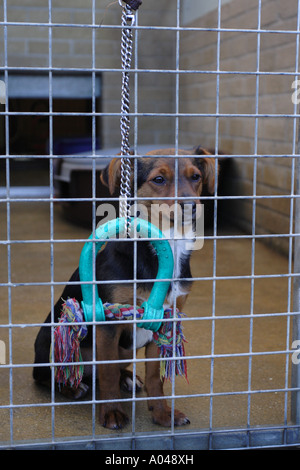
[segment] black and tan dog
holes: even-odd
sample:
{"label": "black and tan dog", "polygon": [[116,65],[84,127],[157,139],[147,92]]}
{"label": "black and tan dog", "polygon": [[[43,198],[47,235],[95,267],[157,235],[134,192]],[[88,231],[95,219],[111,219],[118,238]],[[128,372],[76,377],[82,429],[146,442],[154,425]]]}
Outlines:
{"label": "black and tan dog", "polygon": [[[175,169],[174,149],[153,151],[145,156],[137,158],[137,195],[149,209],[152,202],[157,203],[160,199],[168,205],[174,204],[176,182],[178,202],[191,204],[193,214],[200,201],[203,185],[207,185],[208,192],[213,192],[215,181],[215,159],[204,149],[199,147],[191,151],[179,150],[178,167]],[[122,280],[130,280],[134,278],[133,242],[110,241],[96,257],[96,280],[119,280],[119,283],[98,283],[99,295],[103,302],[133,303],[133,284],[122,284]],[[133,333],[132,325],[107,324],[96,328],[96,361],[132,360]],[[165,426],[171,426],[171,411],[164,398],[163,383],[160,378],[159,361],[146,361],[145,385],[149,399],[148,406],[151,411],[155,423]],[[130,390],[133,382],[131,373],[125,369],[124,362],[120,365],[115,362],[111,364],[97,364],[97,376],[99,383],[99,397],[101,401],[121,399],[120,387]],[[152,284],[144,280],[156,278],[158,264],[156,254],[148,241],[137,242],[136,276],[138,280],[136,293],[138,304],[148,299]],[[179,244],[176,250],[174,277],[178,279],[185,278],[185,280],[172,283],[165,301],[165,306],[169,305],[173,306],[174,290],[176,298],[176,305],[181,312],[192,284],[188,280],[191,276],[189,260],[191,252]],[[33,375],[35,380],[42,383],[49,383],[51,375],[49,367],[37,365],[48,363],[51,339],[51,328],[45,324],[52,322],[49,314],[35,341],[35,365]],[[119,401],[100,404],[100,422],[103,426],[113,429],[123,428],[128,420]],[[74,298],[81,303],[82,297],[78,268],[73,274],[54,308],[54,321],[57,322],[61,314],[63,299]],[[120,182],[120,158],[115,158],[102,173],[101,177],[103,184],[107,185],[112,194],[117,190]],[[137,327],[136,348],[146,346],[146,358],[158,358],[157,347],[152,340],[152,331]],[[81,343],[83,360],[92,361],[92,335],[89,327],[89,333]],[[67,396],[77,399],[84,397],[88,387],[83,381],[78,389],[65,388],[61,390]],[[189,423],[188,417],[175,409],[174,418],[175,426]],[[137,390],[143,385],[138,376],[136,380]],[[86,366],[85,374],[91,373]],[[159,399],[151,399],[151,397],[162,397]]]}

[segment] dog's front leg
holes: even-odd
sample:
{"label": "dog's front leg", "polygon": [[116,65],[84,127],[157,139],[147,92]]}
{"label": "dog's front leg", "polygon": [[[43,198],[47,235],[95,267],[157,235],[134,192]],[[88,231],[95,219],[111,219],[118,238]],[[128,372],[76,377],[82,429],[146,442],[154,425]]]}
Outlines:
{"label": "dog's front leg", "polygon": [[[163,398],[159,399],[151,399],[151,397],[164,397],[163,386],[163,382],[160,377],[160,361],[146,361],[146,377],[145,384],[148,396],[150,398],[148,402],[148,408],[152,413],[153,421],[157,424],[170,427],[171,423],[171,408],[167,405],[167,401]],[[180,425],[187,424],[190,422],[186,415],[175,409],[174,412],[174,425]],[[146,359],[159,357],[157,346],[153,341],[146,346]]]}
{"label": "dog's front leg", "polygon": [[[97,361],[117,361],[119,358],[119,349],[120,327],[113,325],[105,326],[98,326],[96,329],[96,353]],[[109,364],[98,364],[97,369],[99,382],[100,400],[121,400],[119,381],[120,383],[120,364],[116,363]],[[109,403],[100,403],[100,424],[111,429],[121,429],[127,424],[128,418],[119,402],[113,402]]]}

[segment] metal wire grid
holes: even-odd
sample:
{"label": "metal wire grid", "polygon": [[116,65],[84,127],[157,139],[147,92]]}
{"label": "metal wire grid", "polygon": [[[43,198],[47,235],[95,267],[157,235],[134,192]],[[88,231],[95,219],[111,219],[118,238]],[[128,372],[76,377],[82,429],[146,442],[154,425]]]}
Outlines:
{"label": "metal wire grid", "polygon": [[[134,78],[134,111],[130,114],[134,122],[134,149],[138,149],[138,121],[141,116],[153,117],[158,114],[138,112],[138,98],[137,94],[139,74],[148,72],[175,74],[175,113],[160,113],[159,116],[173,117],[175,125],[175,148],[178,155],[179,139],[179,123],[181,117],[214,117],[216,122],[215,145],[216,155],[219,148],[219,118],[249,117],[255,120],[254,153],[240,158],[253,158],[253,194],[246,196],[218,196],[217,184],[215,188],[213,234],[205,238],[213,241],[213,276],[195,277],[195,281],[213,281],[212,315],[199,318],[190,317],[183,320],[190,322],[209,320],[212,326],[211,339],[211,354],[190,356],[186,359],[210,359],[210,393],[189,394],[188,398],[207,397],[210,401],[210,430],[176,431],[173,424],[168,433],[158,431],[150,435],[142,435],[135,432],[135,404],[140,400],[145,400],[134,395],[126,400],[132,402],[132,434],[108,438],[105,445],[95,432],[96,406],[99,402],[96,398],[95,347],[93,353],[93,392],[92,399],[83,403],[92,405],[92,436],[73,439],[66,436],[63,443],[55,437],[55,409],[59,406],[79,406],[77,402],[57,402],[55,398],[54,379],[52,374],[51,402],[16,405],[13,399],[13,370],[20,367],[32,367],[32,364],[14,364],[12,356],[12,333],[14,328],[42,326],[43,323],[12,323],[12,287],[48,285],[51,292],[51,311],[54,307],[54,287],[67,284],[54,280],[54,244],[76,242],[85,243],[83,239],[56,239],[54,235],[54,202],[65,202],[64,198],[54,199],[54,161],[59,157],[53,153],[53,117],[57,115],[73,116],[78,113],[58,113],[53,111],[52,83],[53,73],[60,71],[77,72],[83,69],[68,69],[52,67],[52,30],[59,27],[88,28],[92,29],[92,67],[83,70],[91,73],[93,82],[92,112],[80,114],[92,117],[92,198],[73,198],[74,201],[93,201],[93,232],[96,227],[96,204],[103,200],[96,198],[96,118],[100,116],[120,116],[120,113],[96,113],[95,94],[96,73],[100,71],[121,73],[121,69],[96,69],[95,64],[95,35],[97,28],[120,28],[119,25],[108,26],[95,24],[95,0],[93,0],[93,15],[92,24],[52,24],[52,0],[48,0],[49,23],[22,23],[22,25],[48,27],[49,41],[49,67],[35,67],[34,71],[49,72],[49,113],[25,112],[21,115],[34,115],[49,116],[49,156],[38,156],[49,160],[50,197],[16,199],[11,196],[10,175],[10,159],[21,157],[10,153],[9,142],[9,117],[19,114],[9,110],[9,87],[7,91],[5,110],[0,112],[5,118],[6,153],[6,198],[0,202],[6,203],[7,223],[7,239],[0,242],[7,247],[7,282],[0,284],[8,290],[8,322],[0,325],[9,331],[8,363],[0,367],[9,370],[10,405],[1,405],[0,409],[8,409],[10,413],[10,442],[1,445],[0,447],[27,447],[27,443],[14,441],[14,422],[13,411],[17,408],[52,407],[52,440],[42,444],[51,448],[77,447],[90,448],[103,448],[113,442],[114,448],[133,448],[160,444],[170,449],[181,448],[182,443],[189,449],[223,447],[229,448],[297,445],[300,441],[299,432],[299,383],[297,366],[293,371],[294,382],[289,387],[291,330],[289,321],[293,318],[293,338],[299,339],[298,305],[299,281],[299,260],[295,257],[295,271],[293,271],[293,248],[298,254],[300,213],[299,204],[299,177],[297,121],[299,117],[296,104],[293,114],[259,114],[259,85],[261,75],[286,75],[297,78],[299,57],[300,0],[298,6],[297,31],[261,30],[261,0],[258,0],[257,29],[222,29],[221,24],[221,0],[218,5],[218,28],[185,28],[180,26],[181,1],[177,0],[177,23],[175,27],[149,27],[135,26],[135,64],[131,71]],[[290,216],[289,233],[267,234],[268,238],[287,237],[289,242],[288,272],[274,275],[256,275],[254,269],[256,241],[267,236],[256,234],[256,204],[258,199],[287,198],[290,202]],[[256,352],[252,351],[254,308],[254,284],[257,279],[280,278],[288,279],[287,311],[269,314],[268,316],[286,316],[287,327],[286,346],[285,350]],[[253,429],[250,423],[251,400],[254,394],[274,392],[274,390],[251,390],[252,361],[257,355],[285,354],[286,360],[284,387],[276,390],[285,394],[284,424]],[[155,30],[174,30],[176,34],[176,69],[162,70],[139,69],[137,50],[139,31],[144,29]],[[13,283],[12,276],[11,247],[15,244],[44,243],[50,246],[51,272],[49,282]],[[50,210],[50,236],[48,240],[13,240],[11,236],[11,202],[48,202]],[[220,67],[220,40],[222,31],[257,33],[257,55],[256,70],[248,72],[235,72],[222,71]],[[182,70],[179,65],[181,31],[217,31],[217,70]],[[216,76],[216,113],[180,114],[179,105],[180,75],[189,73],[196,74],[210,74]],[[256,79],[256,94],[255,113],[241,114],[225,114],[219,112],[219,93],[220,77],[226,74],[237,74],[254,75]],[[260,42],[261,34],[294,34],[296,43],[295,72],[260,72]],[[294,125],[292,154],[288,155],[258,155],[258,119],[266,117],[291,118]],[[292,160],[292,171],[290,195],[263,196],[256,194],[257,163],[260,158],[282,158],[283,156]],[[247,276],[217,276],[217,241],[227,239],[251,239],[251,274]],[[251,280],[251,303],[249,315],[229,315],[218,317],[215,312],[216,298],[216,282],[220,280],[237,280],[241,278]],[[225,199],[246,199],[252,201],[252,233],[241,235],[219,235],[217,215],[218,202]],[[215,324],[220,319],[236,319],[246,318],[250,320],[249,352],[234,354],[215,354]],[[242,391],[214,393],[214,370],[215,358],[248,357],[248,388]],[[213,430],[213,398],[222,395],[247,395],[247,426],[241,429]],[[8,83],[9,73],[18,70],[32,72],[32,67],[8,67],[8,27],[20,24],[7,21],[7,0],[3,0],[4,21],[0,23],[4,31],[4,81]],[[288,407],[288,396],[293,391],[292,401],[294,424],[289,424]],[[170,398],[174,414],[174,399],[183,398],[187,395],[177,395],[173,380]],[[137,358],[134,352],[133,373],[137,364],[146,360]],[[136,300],[136,260],[135,256],[134,295]],[[32,449],[40,447],[41,442],[31,442]],[[133,200],[138,200],[136,188]],[[266,314],[255,314],[256,319]],[[294,300],[291,293],[294,282]],[[52,332],[55,324],[51,322]],[[95,345],[95,327],[93,340]],[[294,216],[296,223],[294,231]]]}

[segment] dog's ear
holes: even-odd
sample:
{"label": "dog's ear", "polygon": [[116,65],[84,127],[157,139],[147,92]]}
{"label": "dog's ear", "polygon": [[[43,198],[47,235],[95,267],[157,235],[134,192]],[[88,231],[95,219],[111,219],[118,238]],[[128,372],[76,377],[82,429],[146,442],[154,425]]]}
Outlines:
{"label": "dog's ear", "polygon": [[100,178],[100,179],[102,183],[103,184],[109,188],[109,191],[111,195],[113,195],[115,191],[119,186],[120,185],[121,167],[121,158],[114,158],[105,169],[101,171]]}
{"label": "dog's ear", "polygon": [[212,155],[212,153],[208,150],[207,150],[200,146],[198,146],[193,148],[193,153],[196,155]]}
{"label": "dog's ear", "polygon": [[[218,169],[215,164],[215,158],[211,157],[207,158],[203,157],[201,158],[196,158],[197,164],[203,175],[203,182],[207,185],[207,189],[209,193],[213,194],[215,189],[215,179],[218,178]],[[205,156],[213,155],[209,151],[205,149],[200,146],[194,148],[194,155],[207,155]]]}
{"label": "dog's ear", "polygon": [[[121,158],[116,157],[118,158],[113,158],[112,160],[107,167],[103,170],[101,172],[100,176],[100,180],[104,185],[108,187],[111,195],[113,195],[116,189],[120,188],[121,168]],[[131,158],[130,163],[131,161],[131,166],[133,169],[133,161]],[[130,152],[131,155],[133,155],[133,152]]]}

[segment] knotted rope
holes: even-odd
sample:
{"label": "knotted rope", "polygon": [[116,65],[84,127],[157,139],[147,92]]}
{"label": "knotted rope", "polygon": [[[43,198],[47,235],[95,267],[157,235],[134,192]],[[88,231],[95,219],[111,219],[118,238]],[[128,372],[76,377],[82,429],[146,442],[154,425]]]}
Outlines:
{"label": "knotted rope", "polygon": [[[83,312],[77,300],[69,298],[62,306],[62,313],[57,326],[54,330],[54,362],[61,364],[55,366],[55,380],[59,387],[67,385],[77,389],[82,380],[84,369],[80,347],[80,342],[87,334],[87,327],[84,323],[84,317]],[[187,379],[187,366],[184,358],[185,354],[184,344],[186,341],[182,329],[180,318],[184,315],[176,309],[175,316],[173,309],[166,309],[164,319],[169,321],[163,321],[161,327],[158,331],[153,333],[153,339],[159,350],[159,355],[161,359],[160,366],[160,375],[162,380],[172,379],[173,374],[183,376]],[[118,304],[103,303],[105,315],[107,320],[125,320],[142,319],[144,311],[141,307],[135,308],[131,305],[127,304]],[[175,331],[176,337],[173,342],[174,331],[172,318],[176,323]],[[50,359],[53,353],[50,350]]]}

